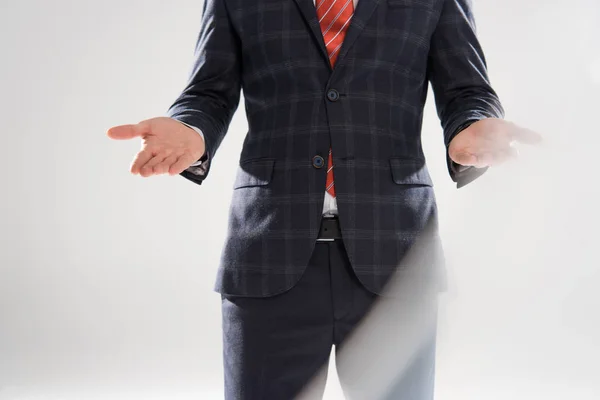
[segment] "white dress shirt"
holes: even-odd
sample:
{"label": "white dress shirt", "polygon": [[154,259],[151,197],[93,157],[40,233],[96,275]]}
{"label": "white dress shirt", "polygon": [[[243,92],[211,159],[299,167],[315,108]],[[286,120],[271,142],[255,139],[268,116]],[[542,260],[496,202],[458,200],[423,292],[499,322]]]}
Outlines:
{"label": "white dress shirt", "polygon": [[[324,200],[323,215],[329,216],[338,214],[337,202],[335,198],[325,191]],[[203,175],[207,170],[202,166],[202,162],[197,162],[191,166],[188,170],[190,172],[199,175]],[[204,138],[204,136],[200,129],[196,127],[184,124],[193,129]],[[355,8],[359,0],[353,0],[354,6]],[[315,5],[317,0],[312,0]],[[319,0],[319,2],[323,0]],[[334,173],[335,175],[335,168]]]}

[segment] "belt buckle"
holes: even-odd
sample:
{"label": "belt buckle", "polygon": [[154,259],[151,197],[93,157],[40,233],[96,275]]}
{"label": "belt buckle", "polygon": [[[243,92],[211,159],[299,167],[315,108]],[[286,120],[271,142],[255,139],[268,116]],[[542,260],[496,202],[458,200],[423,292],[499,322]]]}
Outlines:
{"label": "belt buckle", "polygon": [[[330,215],[323,215],[323,221],[334,221],[338,219],[337,215],[333,215],[329,214]],[[317,240],[317,242],[335,242],[336,238],[322,238],[318,237]],[[321,229],[321,227],[319,230],[319,234]]]}

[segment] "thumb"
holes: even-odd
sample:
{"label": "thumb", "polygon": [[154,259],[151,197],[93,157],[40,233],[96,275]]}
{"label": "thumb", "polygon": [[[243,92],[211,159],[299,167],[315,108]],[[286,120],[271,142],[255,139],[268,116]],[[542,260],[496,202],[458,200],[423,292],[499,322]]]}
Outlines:
{"label": "thumb", "polygon": [[463,151],[459,151],[461,152],[451,153],[450,156],[451,160],[460,165],[467,166],[474,166],[478,163],[478,158],[473,154]]}
{"label": "thumb", "polygon": [[112,139],[119,140],[124,140],[131,139],[136,137],[140,137],[147,132],[146,131],[145,124],[130,124],[112,127],[107,132],[107,136]]}
{"label": "thumb", "polygon": [[512,139],[524,144],[531,144],[533,145],[540,144],[543,140],[542,136],[538,133],[532,130],[525,128],[517,128],[512,133]]}

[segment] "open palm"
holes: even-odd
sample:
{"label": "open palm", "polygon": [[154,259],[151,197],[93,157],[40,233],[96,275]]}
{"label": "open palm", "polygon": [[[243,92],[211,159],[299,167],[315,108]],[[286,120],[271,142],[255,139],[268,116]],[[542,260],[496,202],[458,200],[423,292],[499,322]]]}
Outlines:
{"label": "open palm", "polygon": [[479,168],[498,165],[517,155],[517,150],[511,144],[517,142],[527,144],[538,144],[542,139],[538,133],[519,126],[511,122],[495,118],[488,118],[476,122],[455,136],[451,142],[448,149],[450,158],[458,164],[466,166],[473,166]]}
{"label": "open palm", "polygon": [[118,140],[126,140],[138,137],[142,139],[142,148],[135,157],[130,168],[131,173],[140,175],[144,177],[169,173],[173,175],[179,174],[196,162],[202,157],[205,151],[204,141],[200,135],[192,129],[176,120],[166,117],[158,117],[143,121],[137,124],[123,125],[110,128],[106,133],[110,138]]}

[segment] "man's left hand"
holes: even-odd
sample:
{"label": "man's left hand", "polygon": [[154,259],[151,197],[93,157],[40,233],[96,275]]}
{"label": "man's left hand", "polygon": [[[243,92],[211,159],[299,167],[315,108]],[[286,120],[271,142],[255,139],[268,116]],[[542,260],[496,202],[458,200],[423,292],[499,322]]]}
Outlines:
{"label": "man's left hand", "polygon": [[517,156],[517,150],[512,146],[513,142],[528,144],[537,144],[543,139],[538,133],[504,120],[495,118],[487,118],[474,123],[456,135],[451,142],[448,149],[451,160],[458,164],[465,166],[473,166],[477,168],[482,168],[497,165]]}

